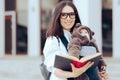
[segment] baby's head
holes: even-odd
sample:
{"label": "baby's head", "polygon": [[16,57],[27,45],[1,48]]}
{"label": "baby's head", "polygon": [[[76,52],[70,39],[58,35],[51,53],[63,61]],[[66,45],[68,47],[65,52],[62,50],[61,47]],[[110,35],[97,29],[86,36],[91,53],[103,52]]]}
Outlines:
{"label": "baby's head", "polygon": [[72,37],[88,37],[86,38],[90,41],[91,40],[93,35],[94,35],[94,33],[89,27],[82,25],[78,23],[77,23],[75,28],[72,34]]}

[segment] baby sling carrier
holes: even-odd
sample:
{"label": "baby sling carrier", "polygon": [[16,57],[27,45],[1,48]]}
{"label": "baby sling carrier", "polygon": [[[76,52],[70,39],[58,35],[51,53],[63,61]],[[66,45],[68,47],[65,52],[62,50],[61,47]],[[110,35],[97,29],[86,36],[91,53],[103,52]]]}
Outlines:
{"label": "baby sling carrier", "polygon": [[[88,74],[89,80],[101,80],[98,75],[97,72],[98,74],[97,69],[96,67],[93,71],[93,68],[91,71],[90,69],[86,71],[87,76]],[[60,38],[66,49],[68,51],[67,47],[68,43],[67,38],[66,40],[65,36],[63,36],[61,37]],[[66,80],[78,80],[74,78],[73,78],[69,78]],[[59,37],[57,37],[58,41],[58,43],[60,43],[59,38]],[[97,73],[93,75],[92,76],[93,73]],[[85,80],[87,78],[83,79]],[[85,77],[84,75],[83,78]],[[80,57],[81,59],[81,56]]]}

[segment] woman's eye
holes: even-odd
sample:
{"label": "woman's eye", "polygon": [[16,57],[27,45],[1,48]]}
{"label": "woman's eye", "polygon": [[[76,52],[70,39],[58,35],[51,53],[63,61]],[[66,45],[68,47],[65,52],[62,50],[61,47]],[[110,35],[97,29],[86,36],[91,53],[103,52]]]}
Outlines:
{"label": "woman's eye", "polygon": [[68,14],[64,13],[61,13],[61,16],[66,16]]}

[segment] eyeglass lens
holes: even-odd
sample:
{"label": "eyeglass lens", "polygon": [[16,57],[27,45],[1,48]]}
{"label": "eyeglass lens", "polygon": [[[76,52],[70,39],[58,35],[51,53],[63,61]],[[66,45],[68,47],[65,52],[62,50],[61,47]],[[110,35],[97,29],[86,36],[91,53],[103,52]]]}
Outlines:
{"label": "eyeglass lens", "polygon": [[66,18],[69,16],[70,18],[74,19],[75,17],[75,13],[73,12],[69,13],[61,13],[61,18],[65,19]]}

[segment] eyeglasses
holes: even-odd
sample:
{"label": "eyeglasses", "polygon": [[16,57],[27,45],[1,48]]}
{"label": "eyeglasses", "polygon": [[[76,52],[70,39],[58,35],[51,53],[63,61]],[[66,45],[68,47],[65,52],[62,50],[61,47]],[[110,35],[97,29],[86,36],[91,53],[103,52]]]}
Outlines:
{"label": "eyeglasses", "polygon": [[69,12],[71,13],[61,13],[61,18],[63,19],[67,19],[68,15],[71,19],[75,19],[75,13],[73,12]]}

